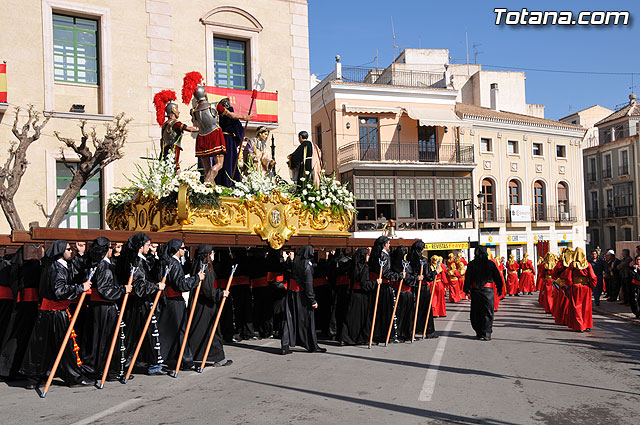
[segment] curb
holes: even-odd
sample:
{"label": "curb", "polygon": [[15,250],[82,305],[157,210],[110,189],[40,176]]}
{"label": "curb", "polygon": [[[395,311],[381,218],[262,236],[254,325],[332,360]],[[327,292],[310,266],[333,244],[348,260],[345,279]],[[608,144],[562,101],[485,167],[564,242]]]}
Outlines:
{"label": "curb", "polygon": [[613,313],[600,308],[593,305],[592,310],[594,311],[604,315],[617,318],[637,325],[640,325],[640,320],[637,319],[633,317],[628,317],[627,315],[618,313]]}

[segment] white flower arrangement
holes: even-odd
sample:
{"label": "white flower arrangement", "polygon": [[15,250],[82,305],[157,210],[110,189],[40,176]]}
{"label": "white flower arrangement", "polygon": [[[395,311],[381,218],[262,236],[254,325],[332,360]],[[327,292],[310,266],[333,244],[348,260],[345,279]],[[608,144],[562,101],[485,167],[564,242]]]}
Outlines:
{"label": "white flower arrangement", "polygon": [[335,175],[327,176],[323,171],[320,176],[320,183],[318,187],[315,186],[309,173],[300,179],[302,186],[300,190],[293,195],[302,201],[303,207],[316,211],[329,210],[338,214],[346,211],[355,212],[354,201],[354,195],[336,179]]}

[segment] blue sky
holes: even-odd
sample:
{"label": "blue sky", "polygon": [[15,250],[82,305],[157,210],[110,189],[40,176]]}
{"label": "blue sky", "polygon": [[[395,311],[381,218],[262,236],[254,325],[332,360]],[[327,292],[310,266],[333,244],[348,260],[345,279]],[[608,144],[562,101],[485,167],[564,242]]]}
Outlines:
{"label": "blue sky", "polygon": [[[412,0],[381,1],[377,0],[361,1],[309,0],[310,56],[311,72],[322,77],[333,69],[335,55],[340,54],[344,65],[361,65],[374,61],[378,49],[380,67],[388,65],[394,59],[391,20],[393,16],[397,44],[401,48],[447,48],[455,63],[466,63],[465,31],[468,33],[470,62],[474,60],[474,43],[478,52],[477,60],[486,69],[501,70],[497,66],[513,67],[525,71],[527,102],[546,104],[546,118],[556,119],[581,109],[597,104],[613,109],[618,105],[627,102],[631,89],[631,75],[580,74],[531,71],[522,68],[592,72],[634,73],[634,92],[640,91],[640,3],[628,1],[604,1],[562,2],[540,1],[524,3],[511,1],[487,2]],[[576,14],[580,11],[630,11],[631,20],[628,26],[588,27],[571,26],[515,27],[495,25],[494,7],[548,11],[571,10]],[[374,62],[365,66],[376,66]]]}

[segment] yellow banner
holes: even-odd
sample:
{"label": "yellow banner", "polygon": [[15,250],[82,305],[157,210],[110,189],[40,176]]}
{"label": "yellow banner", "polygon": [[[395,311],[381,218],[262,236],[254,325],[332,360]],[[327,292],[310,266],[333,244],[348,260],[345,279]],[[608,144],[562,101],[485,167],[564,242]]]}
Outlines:
{"label": "yellow banner", "polygon": [[452,242],[448,243],[425,243],[425,249],[430,250],[459,250],[468,249],[468,242]]}

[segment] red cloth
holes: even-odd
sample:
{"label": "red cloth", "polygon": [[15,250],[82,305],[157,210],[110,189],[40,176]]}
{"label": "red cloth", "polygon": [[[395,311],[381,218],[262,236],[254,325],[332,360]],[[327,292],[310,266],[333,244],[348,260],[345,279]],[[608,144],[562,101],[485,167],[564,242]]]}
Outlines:
{"label": "red cloth", "polygon": [[534,267],[530,259],[526,261],[521,261],[520,268],[522,271],[520,278],[519,286],[519,290],[524,293],[525,292],[527,293],[535,291],[535,280]]}
{"label": "red cloth", "polygon": [[442,266],[442,271],[436,275],[434,282],[429,282],[430,290],[433,291],[432,311],[433,317],[446,317],[445,286],[449,281],[444,266]]}
{"label": "red cloth", "polygon": [[245,275],[236,275],[238,276],[234,276],[232,281],[231,286],[250,285],[251,283],[250,277]]}
{"label": "red cloth", "polygon": [[571,267],[571,283],[569,295],[567,303],[567,326],[571,329],[578,331],[582,331],[593,328],[592,308],[592,287],[596,287],[597,279],[590,264],[587,264],[587,268],[581,270]]}
{"label": "red cloth", "polygon": [[504,276],[505,265],[504,265],[501,261],[496,263],[499,272],[502,279],[503,286],[502,287],[502,294],[499,299],[503,299],[506,297],[507,293],[507,288]]}
{"label": "red cloth", "polygon": [[287,289],[291,291],[299,292],[300,290],[296,280],[294,279],[289,279],[287,286]]}
{"label": "red cloth", "polygon": [[10,287],[0,286],[0,299],[7,299],[12,300],[13,298],[13,293]]}
{"label": "red cloth", "polygon": [[464,300],[467,299],[466,295],[464,292],[464,285],[465,279],[464,275],[461,275],[458,279],[459,287],[459,291],[460,299]]}
{"label": "red cloth", "polygon": [[449,286],[448,284],[449,292],[449,302],[453,302],[456,303],[460,301],[459,284],[458,277],[460,276],[456,269],[452,275],[450,271],[448,275],[449,279]]}
{"label": "red cloth", "polygon": [[17,302],[36,302],[40,301],[39,292],[38,288],[25,288],[20,291],[19,292],[17,298]]}
{"label": "red cloth", "polygon": [[264,287],[268,285],[268,279],[267,275],[262,277],[252,278],[251,281],[251,288]]}
{"label": "red cloth", "polygon": [[341,275],[336,278],[336,284],[337,286],[346,285],[350,285],[351,281],[351,279],[346,275]]}
{"label": "red cloth", "polygon": [[196,139],[196,157],[205,157],[226,154],[226,144],[223,133],[221,128],[218,127],[210,133],[206,135],[198,135]]}
{"label": "red cloth", "polygon": [[538,301],[545,311],[547,313],[551,313],[553,304],[553,287],[552,283],[553,283],[552,271],[545,268],[545,264],[541,263],[538,267],[537,286],[538,286],[539,294]]}
{"label": "red cloth", "polygon": [[507,287],[506,291],[507,291],[509,295],[514,295],[519,292],[518,271],[520,267],[516,261],[513,261],[513,264],[509,264],[508,261],[506,266],[507,270]]}
{"label": "red cloth", "polygon": [[284,276],[281,274],[274,272],[267,272],[267,280],[270,282],[283,282],[284,280]]}
{"label": "red cloth", "polygon": [[170,285],[166,285],[164,291],[167,298],[175,298],[182,297],[182,292],[179,292],[173,289]]}
{"label": "red cloth", "polygon": [[40,305],[40,310],[58,311],[65,310],[71,305],[72,301],[68,300],[58,301],[51,300],[44,298],[41,307]]}

